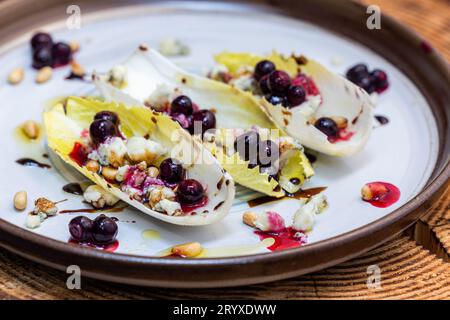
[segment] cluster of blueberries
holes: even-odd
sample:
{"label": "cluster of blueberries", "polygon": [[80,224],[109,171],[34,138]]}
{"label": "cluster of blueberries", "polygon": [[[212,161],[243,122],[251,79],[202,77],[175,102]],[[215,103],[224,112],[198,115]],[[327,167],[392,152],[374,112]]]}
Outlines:
{"label": "cluster of blueberries", "polygon": [[[216,128],[216,119],[214,114],[212,111],[204,109],[202,110],[194,111],[194,107],[192,102],[189,97],[184,95],[180,95],[171,102],[170,109],[170,114],[173,120],[177,121],[181,126],[192,134],[204,134],[207,130]],[[196,127],[196,123],[200,124],[198,127],[201,132],[195,132]]]}
{"label": "cluster of blueberries", "polygon": [[71,235],[73,240],[82,243],[92,244],[98,246],[104,246],[113,243],[115,240],[118,232],[118,228],[117,224],[113,219],[106,216],[102,214],[98,216],[93,220],[89,218],[84,216],[80,216],[76,217],[70,221],[69,226],[69,231]]}
{"label": "cluster of blueberries", "polygon": [[359,63],[350,68],[346,73],[347,79],[359,86],[365,90],[370,94],[374,92],[380,93],[387,89],[389,85],[387,74],[383,70],[375,69],[370,72],[367,65],[362,63]]}
{"label": "cluster of blueberries", "polygon": [[306,92],[304,86],[292,85],[290,76],[285,72],[280,70],[276,70],[274,63],[268,60],[262,60],[256,64],[253,76],[258,83],[260,89],[267,101],[274,105],[280,104],[288,108],[297,106],[303,103],[306,99]]}
{"label": "cluster of blueberries", "polygon": [[61,66],[66,65],[71,61],[72,57],[72,51],[69,45],[63,42],[58,42],[54,43],[52,38],[50,34],[41,32],[36,34],[31,38],[32,58],[32,66],[36,69],[40,69],[44,67],[49,66],[53,68]]}

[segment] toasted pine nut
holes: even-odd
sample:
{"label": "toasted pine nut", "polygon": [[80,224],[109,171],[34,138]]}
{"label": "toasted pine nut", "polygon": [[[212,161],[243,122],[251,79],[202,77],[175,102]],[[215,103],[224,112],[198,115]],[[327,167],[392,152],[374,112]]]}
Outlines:
{"label": "toasted pine nut", "polygon": [[48,66],[41,68],[38,72],[36,76],[36,83],[41,84],[47,82],[52,76],[52,72],[53,74],[52,68]]}
{"label": "toasted pine nut", "polygon": [[137,164],[137,168],[142,171],[145,171],[147,168],[147,163],[144,161],[141,162]]}
{"label": "toasted pine nut", "polygon": [[71,70],[73,74],[77,76],[82,77],[85,75],[85,71],[83,67],[77,62],[76,61],[72,61],[71,64]]}
{"label": "toasted pine nut", "polygon": [[22,130],[25,135],[29,138],[35,140],[33,139],[37,139],[39,136],[39,126],[35,121],[29,120],[22,124]]}
{"label": "toasted pine nut", "polygon": [[80,43],[76,41],[71,41],[69,44],[70,48],[72,53],[77,52],[80,48]]}
{"label": "toasted pine nut", "polygon": [[364,200],[368,201],[372,200],[373,196],[373,194],[371,189],[367,184],[363,186],[361,190],[361,195],[363,199]]}
{"label": "toasted pine nut", "polygon": [[159,169],[157,167],[153,167],[153,166],[149,168],[148,167],[147,174],[152,178],[157,178],[157,177],[159,174]]}
{"label": "toasted pine nut", "polygon": [[347,118],[339,116],[333,116],[335,117],[331,117],[335,122],[337,125],[339,129],[343,129],[347,128],[348,124],[348,122]]}
{"label": "toasted pine nut", "polygon": [[27,205],[27,195],[26,191],[20,191],[16,193],[14,197],[14,206],[17,210],[22,211],[26,209]]}
{"label": "toasted pine nut", "polygon": [[99,163],[97,161],[93,160],[89,160],[85,165],[87,170],[91,172],[97,173],[99,171],[100,167]]}
{"label": "toasted pine nut", "polygon": [[118,170],[114,168],[110,167],[103,167],[101,172],[104,177],[108,180],[110,181],[114,181],[116,177]]}
{"label": "toasted pine nut", "polygon": [[251,211],[248,211],[243,214],[243,222],[248,225],[252,227],[255,227],[255,223],[257,219],[257,217],[256,213]]}
{"label": "toasted pine nut", "polygon": [[24,76],[24,69],[22,68],[17,68],[13,70],[12,70],[8,76],[8,82],[13,85],[17,85],[18,84],[23,80]]}
{"label": "toasted pine nut", "polygon": [[172,253],[178,255],[190,258],[198,256],[202,251],[203,250],[199,242],[191,242],[189,243],[183,244],[175,246],[172,249]]}

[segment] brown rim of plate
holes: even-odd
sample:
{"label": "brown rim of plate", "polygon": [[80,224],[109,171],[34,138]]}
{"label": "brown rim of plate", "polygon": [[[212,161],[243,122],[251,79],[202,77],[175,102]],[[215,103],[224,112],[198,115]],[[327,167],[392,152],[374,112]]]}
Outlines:
{"label": "brown rim of plate", "polygon": [[[426,41],[388,16],[382,15],[382,30],[370,30],[366,29],[366,8],[356,2],[325,0],[319,1],[313,0],[297,1],[293,0],[280,2],[267,1],[271,6],[253,6],[266,3],[263,1],[250,1],[246,4],[235,4],[218,7],[212,4],[212,11],[227,9],[269,11],[305,20],[361,43],[381,55],[394,64],[415,83],[427,100],[431,108],[437,124],[440,139],[437,163],[427,184],[417,196],[385,217],[350,232],[300,248],[277,252],[247,256],[209,259],[175,259],[146,257],[105,252],[67,244],[28,231],[0,219],[0,245],[9,250],[30,259],[61,270],[70,265],[79,265],[83,276],[129,284],[167,287],[225,287],[266,282],[296,276],[329,267],[352,258],[386,241],[414,223],[444,191],[449,182],[450,172],[449,158],[450,154],[450,71],[446,61],[430,47]],[[12,1],[0,3],[0,40],[2,45],[23,34],[39,28],[41,21],[47,22],[61,20],[65,17],[65,9],[70,2],[66,0],[44,0],[32,4]],[[77,3],[82,6],[83,13],[125,5],[118,0],[94,1],[81,0]],[[142,0],[134,0],[127,3],[142,3]]]}

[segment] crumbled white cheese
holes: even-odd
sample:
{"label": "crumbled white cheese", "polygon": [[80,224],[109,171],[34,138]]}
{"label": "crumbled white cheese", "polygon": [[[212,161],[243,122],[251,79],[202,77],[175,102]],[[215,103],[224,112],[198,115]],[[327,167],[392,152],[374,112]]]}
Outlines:
{"label": "crumbled white cheese", "polygon": [[85,200],[96,208],[100,209],[105,207],[106,206],[114,206],[119,200],[119,199],[105,190],[101,187],[96,185],[90,185],[85,191],[83,195]]}
{"label": "crumbled white cheese", "polygon": [[158,202],[155,206],[155,210],[162,212],[164,212],[171,216],[175,214],[176,213],[181,211],[181,204],[175,201],[171,201],[167,199],[162,199],[162,200]]}
{"label": "crumbled white cheese", "polygon": [[293,226],[292,224],[293,229],[301,231],[311,231],[313,227],[316,215],[320,213],[328,206],[326,196],[322,193],[316,195],[311,197],[304,205],[300,207],[300,209],[295,212],[293,222]]}
{"label": "crumbled white cheese", "polygon": [[172,38],[169,37],[162,40],[159,45],[159,52],[167,56],[178,56],[187,55],[191,52],[188,46],[180,41],[176,39]]}
{"label": "crumbled white cheese", "polygon": [[116,65],[109,71],[107,76],[109,81],[113,86],[117,87],[121,87],[125,81],[127,70],[125,66],[123,65]]}
{"label": "crumbled white cheese", "polygon": [[118,182],[122,182],[124,179],[124,177],[128,170],[130,166],[128,165],[124,165],[126,166],[119,167],[117,171],[116,178],[116,179]]}
{"label": "crumbled white cheese", "polygon": [[176,196],[174,191],[170,188],[166,187],[163,187],[161,191],[162,193],[163,199],[174,200]]}
{"label": "crumbled white cheese", "polygon": [[40,198],[35,201],[35,207],[33,211],[35,215],[41,215],[42,217],[42,221],[46,219],[48,215],[49,216],[53,216],[57,214],[58,213],[58,209],[55,204],[51,201],[45,198]]}
{"label": "crumbled white cheese", "polygon": [[41,223],[41,219],[39,215],[37,215],[29,214],[27,217],[25,225],[26,225],[26,227],[30,229],[34,229],[40,227]]}
{"label": "crumbled white cheese", "polygon": [[115,167],[120,167],[124,160],[124,158],[127,152],[127,148],[124,142],[120,137],[114,137],[109,139],[100,145],[97,150],[92,151],[88,156],[89,159],[97,161],[103,166],[107,166],[111,165]]}
{"label": "crumbled white cheese", "polygon": [[208,73],[208,77],[214,79],[221,79],[221,75],[229,72],[228,68],[225,65],[221,64],[215,64]]}
{"label": "crumbled white cheese", "polygon": [[254,91],[256,84],[254,79],[252,75],[250,74],[245,74],[230,81],[230,84],[237,88],[242,90],[245,91]]}
{"label": "crumbled white cheese", "polygon": [[127,152],[127,150],[126,146],[124,142],[121,138],[115,137],[116,138],[112,138],[109,144],[108,153],[108,160],[110,164],[114,167],[120,167],[122,164],[125,156]]}
{"label": "crumbled white cheese", "polygon": [[165,84],[157,84],[156,88],[146,100],[145,99],[146,104],[150,105],[153,109],[157,110],[161,110],[164,109],[171,99],[171,97],[174,92],[170,87]]}
{"label": "crumbled white cheese", "polygon": [[154,141],[146,139],[142,137],[133,137],[127,141],[128,156],[133,162],[138,163],[144,161],[148,164],[152,164],[154,160],[165,153],[166,151],[164,147],[158,143]]}
{"label": "crumbled white cheese", "polygon": [[138,189],[134,188],[131,186],[127,185],[123,185],[121,189],[124,192],[132,197],[134,197],[136,195],[140,196],[142,193],[142,191]]}

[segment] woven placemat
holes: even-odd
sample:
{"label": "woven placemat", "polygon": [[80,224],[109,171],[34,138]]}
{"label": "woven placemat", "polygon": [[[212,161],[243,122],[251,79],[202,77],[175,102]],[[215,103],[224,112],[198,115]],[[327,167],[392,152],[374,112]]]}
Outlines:
{"label": "woven placemat", "polygon": [[[291,299],[450,299],[450,266],[449,262],[450,244],[450,190],[449,190],[411,230],[376,249],[355,259],[324,271],[296,278],[261,285],[224,289],[184,290],[144,288],[113,284],[83,278],[82,290],[68,290],[66,286],[66,274],[26,260],[0,249],[0,299],[119,299],[170,298]],[[450,60],[450,3],[446,0],[376,0],[362,0],[366,4],[376,4],[381,8],[382,12],[393,16],[417,31]],[[381,269],[381,286],[368,287],[368,267],[376,265]]]}

